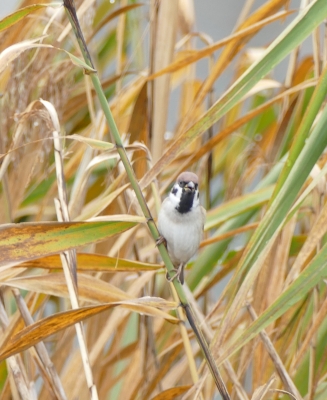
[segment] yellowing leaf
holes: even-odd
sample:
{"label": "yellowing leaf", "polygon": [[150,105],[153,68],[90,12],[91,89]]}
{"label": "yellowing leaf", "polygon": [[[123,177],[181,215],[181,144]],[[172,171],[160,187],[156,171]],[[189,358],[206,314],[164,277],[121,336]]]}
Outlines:
{"label": "yellowing leaf", "polygon": [[124,231],[136,225],[136,222],[125,222],[117,221],[118,222],[71,222],[69,223],[55,222],[28,223],[3,225],[0,229],[0,266],[8,264],[14,265],[16,263],[56,253],[103,240],[111,236]]}

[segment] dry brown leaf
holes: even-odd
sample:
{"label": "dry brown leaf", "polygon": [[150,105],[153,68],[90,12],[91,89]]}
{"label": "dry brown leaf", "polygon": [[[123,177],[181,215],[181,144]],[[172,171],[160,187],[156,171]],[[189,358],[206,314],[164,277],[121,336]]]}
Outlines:
{"label": "dry brown leaf", "polygon": [[146,299],[135,299],[135,300],[115,302],[96,306],[90,306],[59,313],[56,314],[39,321],[25,328],[9,339],[1,349],[0,354],[0,360],[3,360],[28,348],[46,338],[90,317],[114,307],[119,306],[127,307],[128,309],[137,310],[138,312],[153,316],[162,317],[170,322],[177,323],[177,319],[162,311],[161,310],[152,308],[152,305],[157,302],[161,308],[162,303],[167,304],[163,299],[149,301]]}

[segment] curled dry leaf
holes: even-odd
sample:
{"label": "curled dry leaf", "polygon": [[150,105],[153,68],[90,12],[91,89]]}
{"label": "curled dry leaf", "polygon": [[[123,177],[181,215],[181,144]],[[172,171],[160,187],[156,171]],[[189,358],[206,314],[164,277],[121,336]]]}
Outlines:
{"label": "curled dry leaf", "polygon": [[47,110],[49,114],[53,124],[54,129],[59,133],[60,131],[60,124],[57,112],[53,104],[50,102],[41,98],[40,97],[40,101]]}
{"label": "curled dry leaf", "polygon": [[34,39],[26,40],[8,47],[0,53],[0,76],[8,66],[11,63],[17,58],[25,51],[36,47],[40,47],[40,45],[36,45],[35,43],[42,40],[47,36],[44,35],[42,36]]}

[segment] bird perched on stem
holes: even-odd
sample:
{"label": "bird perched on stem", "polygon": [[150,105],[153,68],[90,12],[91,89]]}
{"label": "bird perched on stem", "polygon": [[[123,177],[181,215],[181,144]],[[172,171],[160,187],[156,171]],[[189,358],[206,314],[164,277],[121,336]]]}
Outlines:
{"label": "bird perched on stem", "polygon": [[183,172],[178,177],[176,182],[172,188],[168,197],[163,201],[158,218],[158,229],[161,235],[157,241],[157,245],[165,241],[168,253],[175,268],[176,273],[173,277],[169,277],[167,272],[167,278],[170,282],[176,278],[183,284],[184,282],[184,268],[186,264],[194,255],[199,247],[202,237],[205,219],[205,209],[201,206],[199,201],[198,176],[191,172]]}

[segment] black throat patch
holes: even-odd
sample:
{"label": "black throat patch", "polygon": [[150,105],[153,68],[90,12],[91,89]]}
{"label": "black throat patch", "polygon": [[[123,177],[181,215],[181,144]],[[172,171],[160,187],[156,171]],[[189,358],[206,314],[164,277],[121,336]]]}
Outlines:
{"label": "black throat patch", "polygon": [[192,208],[193,202],[194,197],[195,193],[194,191],[185,191],[183,190],[180,202],[178,206],[177,205],[176,210],[182,214],[190,212]]}

